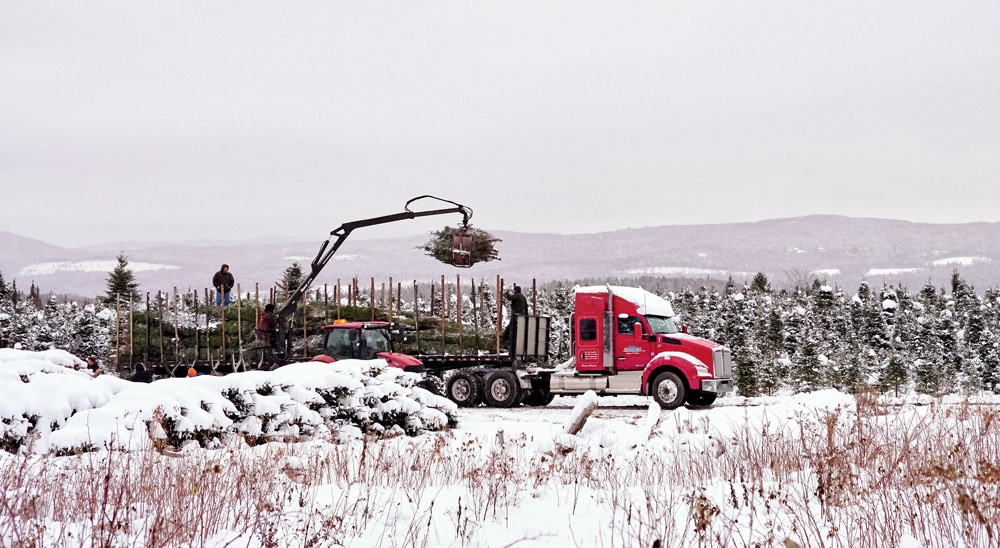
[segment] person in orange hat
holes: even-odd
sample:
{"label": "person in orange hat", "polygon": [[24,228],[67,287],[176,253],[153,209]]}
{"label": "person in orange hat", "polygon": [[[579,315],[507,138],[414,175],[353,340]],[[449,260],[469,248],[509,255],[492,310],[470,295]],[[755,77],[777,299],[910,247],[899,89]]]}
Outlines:
{"label": "person in orange hat", "polygon": [[193,377],[197,376],[197,372],[194,367],[189,367],[187,374],[188,377]]}

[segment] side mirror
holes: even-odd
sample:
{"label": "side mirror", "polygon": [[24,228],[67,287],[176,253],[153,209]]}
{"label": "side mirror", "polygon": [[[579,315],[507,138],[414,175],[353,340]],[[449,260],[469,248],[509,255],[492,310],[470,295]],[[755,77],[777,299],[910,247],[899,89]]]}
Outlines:
{"label": "side mirror", "polygon": [[682,333],[687,334],[689,333],[689,327],[686,325],[682,325],[681,329],[682,331]]}
{"label": "side mirror", "polygon": [[633,327],[635,340],[636,339],[641,339],[643,334],[643,327],[641,323],[639,322],[635,322]]}

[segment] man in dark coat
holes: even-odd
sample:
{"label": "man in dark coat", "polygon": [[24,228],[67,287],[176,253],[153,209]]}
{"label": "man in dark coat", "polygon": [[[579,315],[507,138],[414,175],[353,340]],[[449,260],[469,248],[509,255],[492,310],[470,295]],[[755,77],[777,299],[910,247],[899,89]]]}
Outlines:
{"label": "man in dark coat", "polygon": [[516,315],[528,315],[528,307],[526,298],[521,291],[521,287],[515,284],[513,290],[513,294],[511,295],[510,306],[511,317],[509,322],[506,327],[502,336],[502,341],[505,346],[509,344],[510,335],[514,330],[513,326],[516,321]]}
{"label": "man in dark coat", "polygon": [[234,277],[229,271],[229,265],[223,263],[220,270],[213,277],[213,287],[216,292],[216,306],[221,306],[224,298],[225,307],[230,305],[230,292],[235,284]]}

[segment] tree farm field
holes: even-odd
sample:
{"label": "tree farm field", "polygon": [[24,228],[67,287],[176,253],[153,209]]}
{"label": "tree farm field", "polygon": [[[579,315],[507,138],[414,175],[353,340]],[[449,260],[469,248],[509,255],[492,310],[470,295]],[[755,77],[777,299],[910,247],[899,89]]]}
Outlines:
{"label": "tree farm field", "polygon": [[15,546],[593,546],[896,546],[900,547],[997,546],[1000,517],[1000,401],[994,396],[899,399],[825,391],[761,398],[722,397],[712,408],[662,411],[641,397],[599,398],[599,406],[576,436],[563,431],[574,416],[579,398],[557,397],[547,408],[460,408],[457,427],[416,435],[249,445],[239,437],[211,450],[190,446],[178,451],[98,451],[58,457],[0,454],[0,480],[6,490],[0,515],[0,543]]}

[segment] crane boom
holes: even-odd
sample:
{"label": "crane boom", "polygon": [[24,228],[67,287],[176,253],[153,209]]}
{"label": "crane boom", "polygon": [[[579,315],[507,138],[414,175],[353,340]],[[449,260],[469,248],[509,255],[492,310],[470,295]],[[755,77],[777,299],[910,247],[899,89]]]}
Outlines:
{"label": "crane boom", "polygon": [[[290,341],[288,335],[288,321],[296,311],[298,303],[320,273],[350,234],[356,229],[422,217],[455,213],[463,215],[462,227],[467,227],[472,216],[471,208],[455,202],[429,195],[422,195],[407,201],[402,212],[344,223],[339,227],[330,232],[330,237],[323,242],[315,257],[310,264],[310,271],[295,290],[282,305],[276,314],[277,334],[277,349],[284,357],[290,355]],[[410,205],[421,199],[431,199],[451,204],[452,207],[421,211],[411,211]],[[331,239],[336,238],[331,246]]]}

